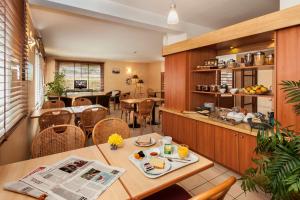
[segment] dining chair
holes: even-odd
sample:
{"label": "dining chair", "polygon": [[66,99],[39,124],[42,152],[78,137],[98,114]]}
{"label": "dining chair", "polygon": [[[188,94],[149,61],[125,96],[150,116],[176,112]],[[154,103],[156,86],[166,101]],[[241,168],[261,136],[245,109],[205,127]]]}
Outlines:
{"label": "dining chair", "polygon": [[147,91],[147,96],[150,97],[156,97],[156,94],[152,88],[148,88]]}
{"label": "dining chair", "polygon": [[125,114],[125,120],[127,124],[128,121],[128,117],[129,119],[129,123],[130,121],[130,116],[131,112],[135,111],[134,110],[134,106],[131,104],[125,103],[127,102],[122,102],[122,100],[128,99],[132,98],[130,97],[130,93],[125,93],[120,96],[120,101],[121,115],[121,119],[123,119],[123,114]]}
{"label": "dining chair", "polygon": [[31,148],[32,157],[34,158],[53,154],[72,150],[80,148],[83,148],[85,145],[85,139],[86,141],[85,135],[82,130],[78,127],[71,125],[63,124],[65,125],[60,125],[48,128],[35,135],[34,139],[33,140]]}
{"label": "dining chair", "polygon": [[59,108],[61,108],[65,107],[65,103],[63,101],[59,100],[49,100],[45,102],[44,101],[42,108],[43,109]]}
{"label": "dining chair", "polygon": [[119,90],[115,90],[111,91],[105,94],[110,96],[110,102],[113,102],[114,108],[114,110],[116,110],[116,106],[118,106],[119,109],[120,103],[120,99],[121,91]]}
{"label": "dining chair", "polygon": [[88,137],[91,135],[94,127],[98,122],[104,119],[108,113],[108,111],[106,108],[102,107],[93,107],[95,108],[90,108],[86,109],[81,113],[79,125]]}
{"label": "dining chair", "polygon": [[95,145],[98,144],[106,143],[107,142],[110,135],[116,133],[122,136],[123,139],[125,139],[130,137],[130,130],[127,124],[122,120],[118,118],[109,118],[102,120],[96,124],[93,130],[92,136],[93,142]]}
{"label": "dining chair", "polygon": [[92,105],[92,104],[91,100],[90,100],[86,98],[80,98],[82,97],[78,98],[77,98],[74,100],[72,105],[75,106],[79,106]]}
{"label": "dining chair", "polygon": [[[144,100],[138,104],[138,111],[134,112],[134,117],[137,117],[138,120],[141,125],[140,127],[141,135],[143,131],[143,122],[146,129],[147,121],[148,118],[151,128],[153,133],[152,118],[152,111],[154,107],[154,101],[151,99],[146,99]],[[134,122],[133,121],[133,130],[135,126]]]}
{"label": "dining chair", "polygon": [[49,111],[42,114],[39,118],[38,123],[39,121],[40,131],[41,131],[49,127],[59,125],[66,124],[70,124],[70,123],[72,116],[72,115],[69,111],[65,110],[55,110],[53,111]]}
{"label": "dining chair", "polygon": [[225,197],[227,193],[235,182],[236,182],[236,178],[232,176],[233,177],[230,177],[222,183],[212,188],[207,191],[197,195],[193,197],[185,190],[181,187],[179,185],[175,184],[148,197],[144,198],[144,200],[160,200],[164,199],[181,200],[189,200],[187,199],[194,200],[223,200]]}

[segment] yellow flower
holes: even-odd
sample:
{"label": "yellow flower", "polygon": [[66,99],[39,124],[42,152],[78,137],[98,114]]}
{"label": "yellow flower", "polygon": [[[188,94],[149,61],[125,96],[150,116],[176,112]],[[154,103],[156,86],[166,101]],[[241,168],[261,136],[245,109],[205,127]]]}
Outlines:
{"label": "yellow flower", "polygon": [[123,144],[123,139],[119,134],[115,133],[111,135],[110,134],[108,141],[109,144],[114,145],[115,145],[119,146]]}

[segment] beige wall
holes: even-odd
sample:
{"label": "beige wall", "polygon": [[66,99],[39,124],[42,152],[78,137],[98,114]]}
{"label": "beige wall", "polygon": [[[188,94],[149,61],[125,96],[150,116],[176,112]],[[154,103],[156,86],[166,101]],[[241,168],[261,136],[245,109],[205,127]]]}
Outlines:
{"label": "beige wall", "polygon": [[35,102],[34,98],[35,84],[34,79],[35,81],[34,64],[35,66],[34,52],[30,51],[29,57],[29,61],[33,66],[33,80],[28,82],[28,107],[29,115],[18,124],[12,133],[8,138],[6,142],[3,143],[0,147],[0,165],[25,160],[30,158],[30,150],[31,142],[33,137],[36,133],[38,129],[38,124],[37,120],[30,119],[30,114],[34,109],[34,102]]}
{"label": "beige wall", "polygon": [[[143,89],[142,89],[144,93],[148,87],[159,90],[161,82],[160,81],[160,73],[164,68],[164,62],[142,63],[131,62],[119,61],[113,61],[109,60],[104,62],[104,87],[105,93],[115,89],[120,90],[123,92],[127,92],[134,91],[135,87],[132,85],[126,85],[126,79],[132,75],[137,74],[144,82]],[[55,57],[48,57],[47,60],[45,79],[46,83],[53,81],[54,77],[55,67]],[[120,68],[120,74],[113,74],[112,71],[113,68]],[[89,61],[95,61],[102,62],[104,61],[98,60],[86,60]],[[68,58],[58,58],[64,60],[68,60]],[[128,69],[131,69],[131,73],[128,73]],[[73,58],[69,60],[74,60]]]}

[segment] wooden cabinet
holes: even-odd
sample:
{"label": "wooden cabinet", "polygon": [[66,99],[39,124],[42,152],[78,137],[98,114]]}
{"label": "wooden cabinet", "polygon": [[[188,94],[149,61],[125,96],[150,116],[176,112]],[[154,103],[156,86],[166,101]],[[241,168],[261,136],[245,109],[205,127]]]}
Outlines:
{"label": "wooden cabinet", "polygon": [[239,167],[238,140],[238,134],[240,133],[231,130],[216,126],[215,129],[215,161],[216,161],[236,171],[239,171]]}
{"label": "wooden cabinet", "polygon": [[276,80],[277,84],[276,95],[276,117],[279,122],[285,127],[287,126],[294,125],[294,129],[298,132],[300,132],[300,116],[296,115],[292,105],[286,102],[286,94],[281,90],[281,86],[277,85],[283,80],[289,80],[300,81],[300,59],[299,55],[300,49],[300,25],[295,27],[287,28],[286,29],[278,30],[276,34]]}
{"label": "wooden cabinet", "polygon": [[196,132],[197,122],[194,120],[189,119],[184,117],[169,113],[164,112],[163,115],[163,131],[164,135],[167,135],[172,137],[174,141],[184,144],[188,145],[192,150],[196,150]]}
{"label": "wooden cabinet", "polygon": [[174,138],[172,139],[178,143],[187,144],[190,148],[198,153],[207,157],[233,170],[242,174],[245,170],[254,165],[252,158],[256,156],[254,152],[256,145],[256,137],[254,136],[245,134],[228,129],[195,120],[178,115],[166,112],[163,112],[163,133]]}
{"label": "wooden cabinet", "polygon": [[252,157],[253,159],[255,157],[255,153],[254,151],[256,147],[257,141],[256,143],[256,138],[257,137],[240,133],[239,132],[238,145],[239,163],[239,171],[242,175],[245,171],[245,170],[252,166],[253,167],[255,167],[255,165],[252,161]]}
{"label": "wooden cabinet", "polygon": [[201,122],[197,122],[197,134],[196,136],[197,146],[196,150],[201,154],[209,158],[214,160],[215,158],[215,126],[205,123]]}

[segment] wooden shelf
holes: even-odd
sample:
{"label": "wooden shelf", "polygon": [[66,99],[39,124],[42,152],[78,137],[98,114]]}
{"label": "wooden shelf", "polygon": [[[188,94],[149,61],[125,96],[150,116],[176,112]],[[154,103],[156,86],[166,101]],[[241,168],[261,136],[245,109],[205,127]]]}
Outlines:
{"label": "wooden shelf", "polygon": [[261,65],[259,66],[252,66],[242,67],[230,68],[214,69],[204,69],[192,70],[192,72],[196,73],[203,72],[207,72],[224,71],[232,70],[236,71],[240,70],[255,69],[261,70],[268,69],[273,69],[274,67],[274,65]]}
{"label": "wooden shelf", "polygon": [[223,94],[219,92],[213,92],[197,91],[192,91],[192,93],[204,94],[213,95],[226,95],[239,96],[243,96],[256,97],[269,98],[273,98],[273,94],[257,95],[245,94],[241,93],[235,94],[227,93],[223,93]]}

